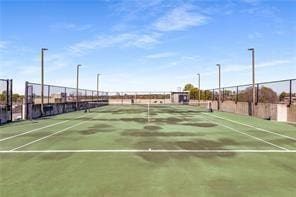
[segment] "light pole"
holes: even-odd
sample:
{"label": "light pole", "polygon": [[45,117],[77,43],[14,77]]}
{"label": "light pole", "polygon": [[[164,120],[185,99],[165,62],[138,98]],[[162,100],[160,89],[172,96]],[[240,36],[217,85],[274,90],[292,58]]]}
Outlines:
{"label": "light pole", "polygon": [[255,107],[256,97],[255,82],[255,50],[256,49],[252,48],[247,49],[252,52],[252,116],[256,115],[255,114]]}
{"label": "light pole", "polygon": [[215,65],[218,67],[218,79],[219,83],[218,81],[219,85],[219,89],[218,102],[218,110],[220,110],[221,98],[221,65],[219,64]]}
{"label": "light pole", "polygon": [[78,110],[78,105],[79,99],[78,101],[79,97],[78,93],[79,91],[79,67],[81,67],[81,66],[79,63],[77,66],[77,77],[76,92],[76,110]]}
{"label": "light pole", "polygon": [[46,48],[41,48],[41,115],[44,115],[44,51],[49,50]]}
{"label": "light pole", "polygon": [[101,74],[99,72],[97,75],[97,99],[99,102],[99,79]]}
{"label": "light pole", "polygon": [[197,73],[198,77],[198,107],[200,104],[200,97],[201,99],[200,90],[200,73]]}

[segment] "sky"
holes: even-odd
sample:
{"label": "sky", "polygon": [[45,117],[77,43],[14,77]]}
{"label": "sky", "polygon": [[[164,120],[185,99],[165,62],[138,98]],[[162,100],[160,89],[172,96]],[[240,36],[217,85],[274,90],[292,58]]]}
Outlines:
{"label": "sky", "polygon": [[221,64],[222,78],[222,86],[231,86],[251,83],[251,55],[247,48],[255,48],[256,70],[256,82],[260,82],[296,78],[296,0],[275,0],[271,1],[251,0],[232,1],[228,0],[211,1],[160,0],[61,0],[0,0],[0,78],[14,79],[14,91],[20,93],[24,92],[25,81],[40,83],[40,48],[49,48],[45,53],[45,83],[71,87],[75,87],[76,81],[76,65],[81,63],[80,74],[80,87],[96,90],[96,74],[101,72],[100,85],[100,90],[109,91],[165,91],[176,90],[187,83],[198,84],[197,72],[201,74],[201,88],[206,89],[218,87],[217,64]]}

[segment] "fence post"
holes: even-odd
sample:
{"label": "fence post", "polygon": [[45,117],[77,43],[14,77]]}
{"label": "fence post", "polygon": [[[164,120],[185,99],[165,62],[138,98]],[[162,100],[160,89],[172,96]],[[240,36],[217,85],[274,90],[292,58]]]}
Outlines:
{"label": "fence post", "polygon": [[65,96],[65,101],[63,102],[67,103],[67,88],[63,88],[66,89],[64,91],[65,93],[64,98]]}
{"label": "fence post", "polygon": [[11,78],[9,81],[10,89],[9,93],[10,97],[10,102],[9,100],[10,104],[10,121],[14,120],[13,119],[13,113],[12,106],[13,102],[12,98],[13,94],[13,81]]}
{"label": "fence post", "polygon": [[25,86],[25,117],[23,117],[27,120],[30,118],[31,119],[29,116],[29,99],[28,101],[29,95],[29,89],[28,91],[29,87],[29,83],[30,82],[26,81]]}
{"label": "fence post", "polygon": [[48,96],[48,100],[47,104],[51,103],[49,101],[50,95],[49,97],[50,93],[50,85],[48,85],[48,93],[47,98]]}
{"label": "fence post", "polygon": [[238,99],[238,86],[236,86],[236,98],[235,102],[237,105]]}
{"label": "fence post", "polygon": [[66,112],[67,100],[67,89],[65,86],[64,91],[64,99],[65,99],[63,103],[63,112],[65,113]]}
{"label": "fence post", "polygon": [[9,79],[6,79],[6,100],[5,98],[6,102],[6,112],[8,110],[9,100],[9,96],[10,92],[9,87]]}
{"label": "fence post", "polygon": [[292,80],[290,80],[290,85],[289,92],[290,90],[289,97],[289,103],[288,107],[290,107],[292,103]]}
{"label": "fence post", "polygon": [[223,87],[222,92],[222,102],[224,102],[224,97],[225,91]]}
{"label": "fence post", "polygon": [[256,93],[256,98],[255,105],[257,105],[259,101],[259,82],[256,87],[257,88]]}

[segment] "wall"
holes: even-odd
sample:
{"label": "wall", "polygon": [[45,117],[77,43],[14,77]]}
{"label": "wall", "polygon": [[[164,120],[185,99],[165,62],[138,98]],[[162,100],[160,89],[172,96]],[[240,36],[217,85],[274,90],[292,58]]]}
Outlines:
{"label": "wall", "polygon": [[287,118],[289,122],[296,122],[296,104],[292,105],[288,108],[288,111]]}
{"label": "wall", "polygon": [[[51,107],[50,110],[44,112],[46,113],[42,116],[48,116],[60,114],[69,112],[76,111],[76,102],[69,102],[67,103],[57,103],[46,105],[44,105],[44,107],[49,106]],[[26,115],[27,113],[26,119],[34,119],[42,117],[41,110],[41,104],[28,104],[26,109],[27,111]],[[79,110],[83,110],[87,107],[89,108],[93,108],[108,105],[108,103],[106,102],[98,103],[100,102],[95,103],[91,103],[88,105],[87,106],[87,102],[79,102]]]}
{"label": "wall", "polygon": [[[296,106],[295,104],[289,107],[285,104],[260,103],[259,103],[255,106],[255,116],[261,118],[275,120],[281,121],[296,122]],[[247,115],[251,114],[251,103],[245,102],[239,102],[235,103],[235,101],[225,101],[223,102],[222,102],[220,107],[220,111],[235,113],[243,115]],[[212,104],[212,109],[217,110],[218,110],[218,105],[217,101],[210,101]],[[199,101],[194,100],[190,100],[190,104],[195,104]],[[205,101],[200,101],[203,102]]]}

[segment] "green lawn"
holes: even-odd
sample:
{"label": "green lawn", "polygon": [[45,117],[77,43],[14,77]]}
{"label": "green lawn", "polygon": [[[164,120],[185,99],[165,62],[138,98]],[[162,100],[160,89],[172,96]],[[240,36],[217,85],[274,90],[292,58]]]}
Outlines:
{"label": "green lawn", "polygon": [[[4,125],[0,127],[0,196],[122,196],[229,196],[296,196],[296,126],[291,124],[273,122],[224,112],[205,113],[196,107],[188,106],[174,106],[154,105],[150,106],[149,121],[146,105],[133,105],[119,106],[107,106],[91,110],[91,113],[75,112],[37,120]],[[113,150],[110,152],[102,152],[106,150]]]}

